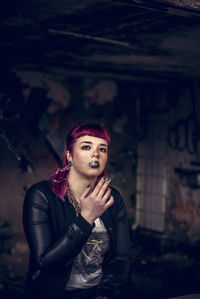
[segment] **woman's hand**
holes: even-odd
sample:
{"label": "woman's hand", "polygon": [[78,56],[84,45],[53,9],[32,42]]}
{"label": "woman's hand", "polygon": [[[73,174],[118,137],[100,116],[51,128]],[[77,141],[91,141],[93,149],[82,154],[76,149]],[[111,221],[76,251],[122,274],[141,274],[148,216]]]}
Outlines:
{"label": "woman's hand", "polygon": [[110,180],[106,180],[102,177],[101,179],[95,187],[93,191],[90,194],[90,187],[86,188],[86,190],[85,190],[80,198],[81,211],[81,215],[91,224],[93,224],[95,220],[103,214],[114,202],[114,198],[110,195],[111,191],[111,190],[108,186],[110,182]]}

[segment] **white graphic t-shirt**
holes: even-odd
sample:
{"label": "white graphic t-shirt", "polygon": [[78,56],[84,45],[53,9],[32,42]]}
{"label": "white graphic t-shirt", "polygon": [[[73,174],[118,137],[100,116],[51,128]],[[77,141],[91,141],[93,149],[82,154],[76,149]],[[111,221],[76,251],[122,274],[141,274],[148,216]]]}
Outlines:
{"label": "white graphic t-shirt", "polygon": [[102,221],[98,218],[95,222],[95,226],[91,234],[83,248],[81,252],[77,256],[74,261],[68,282],[66,288],[68,290],[88,288],[92,287],[98,284],[101,278],[102,272],[102,266],[103,258],[105,253],[109,248],[109,237],[105,227]]}

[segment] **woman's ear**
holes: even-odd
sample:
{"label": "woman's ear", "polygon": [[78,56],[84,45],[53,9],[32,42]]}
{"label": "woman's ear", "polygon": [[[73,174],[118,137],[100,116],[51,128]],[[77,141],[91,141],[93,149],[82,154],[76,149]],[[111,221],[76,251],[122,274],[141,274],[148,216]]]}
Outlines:
{"label": "woman's ear", "polygon": [[66,152],[67,159],[70,163],[72,159],[72,157],[69,151]]}

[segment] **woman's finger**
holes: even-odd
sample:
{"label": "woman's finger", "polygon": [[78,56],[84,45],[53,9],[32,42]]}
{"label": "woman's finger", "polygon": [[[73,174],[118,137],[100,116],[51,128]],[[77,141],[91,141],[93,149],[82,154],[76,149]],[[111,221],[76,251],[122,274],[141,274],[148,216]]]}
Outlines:
{"label": "woman's finger", "polygon": [[108,189],[109,181],[105,181],[100,190],[99,191],[98,195],[96,195],[100,198],[104,198],[103,197]]}
{"label": "woman's finger", "polygon": [[96,184],[99,185],[95,187],[97,187],[97,191],[96,196],[104,197],[103,196],[111,180],[109,177],[104,177],[100,185]]}
{"label": "woman's finger", "polygon": [[102,198],[103,201],[106,202],[110,196],[111,190],[109,187],[104,194]]}
{"label": "woman's finger", "polygon": [[82,198],[86,197],[90,191],[91,187],[89,184],[82,194],[81,197]]}
{"label": "woman's finger", "polygon": [[107,209],[114,204],[114,200],[113,196],[110,196],[106,203],[105,204],[105,209]]}
{"label": "woman's finger", "polygon": [[104,177],[102,177],[95,187],[91,194],[95,197],[97,196],[100,190],[105,182],[105,181]]}

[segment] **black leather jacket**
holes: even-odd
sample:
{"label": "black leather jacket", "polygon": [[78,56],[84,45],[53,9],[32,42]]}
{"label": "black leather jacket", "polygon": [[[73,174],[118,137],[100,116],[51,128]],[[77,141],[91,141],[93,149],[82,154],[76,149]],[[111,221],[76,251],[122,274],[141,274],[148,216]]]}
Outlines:
{"label": "black leather jacket", "polygon": [[[30,250],[30,261],[25,290],[28,298],[42,298],[55,299],[59,298],[65,287],[70,273],[74,257],[80,252],[84,244],[87,240],[93,228],[81,215],[76,217],[74,208],[67,199],[64,203],[53,193],[50,186],[50,182],[47,180],[35,184],[28,190],[24,201],[23,214],[23,221],[25,233]],[[114,196],[114,205],[107,210],[101,217],[102,220],[109,234],[110,240],[110,249],[105,255],[102,267],[103,273],[102,278],[97,290],[97,295],[119,295],[125,286],[129,270],[130,261],[129,234],[125,206],[121,197],[118,191],[112,188],[111,194]]]}

